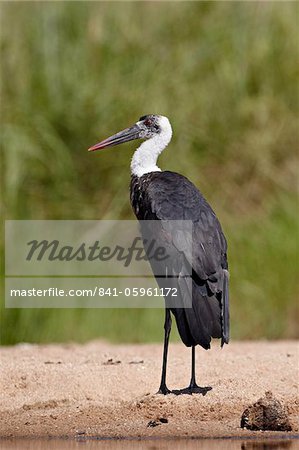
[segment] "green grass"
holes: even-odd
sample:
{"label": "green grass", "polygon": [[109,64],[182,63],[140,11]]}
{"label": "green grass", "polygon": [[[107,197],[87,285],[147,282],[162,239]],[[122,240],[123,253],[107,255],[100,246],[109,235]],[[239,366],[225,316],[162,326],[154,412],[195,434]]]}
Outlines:
{"label": "green grass", "polygon": [[[172,143],[159,160],[161,167],[184,173],[199,187],[216,210],[228,238],[231,279],[232,334],[234,338],[279,338],[298,337],[297,275],[298,259],[298,229],[296,191],[298,155],[298,30],[297,26],[298,4],[289,2],[37,2],[1,2],[1,149],[4,217],[8,219],[120,219],[133,218],[128,199],[129,161],[135,144],[96,154],[89,154],[85,151],[91,144],[135,122],[141,115],[154,112],[167,115],[173,124],[174,136]],[[9,310],[1,309],[1,342],[86,340],[100,336],[116,341],[158,341],[162,334],[163,312],[156,310]]]}

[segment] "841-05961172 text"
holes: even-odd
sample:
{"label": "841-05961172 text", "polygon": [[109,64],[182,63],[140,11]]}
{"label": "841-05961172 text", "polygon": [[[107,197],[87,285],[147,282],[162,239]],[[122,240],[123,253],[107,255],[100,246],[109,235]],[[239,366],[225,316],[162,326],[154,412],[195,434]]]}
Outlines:
{"label": "841-05961172 text", "polygon": [[177,288],[154,288],[150,287],[146,288],[140,287],[127,287],[121,290],[119,288],[111,287],[105,287],[97,286],[93,289],[70,289],[66,290],[55,287],[51,287],[46,289],[39,289],[35,288],[27,289],[11,289],[9,294],[13,297],[64,297],[69,296],[73,297],[80,296],[92,296],[93,297],[98,296],[102,297],[107,296],[117,297],[121,295],[128,297],[142,297],[146,296],[153,297],[177,297]]}

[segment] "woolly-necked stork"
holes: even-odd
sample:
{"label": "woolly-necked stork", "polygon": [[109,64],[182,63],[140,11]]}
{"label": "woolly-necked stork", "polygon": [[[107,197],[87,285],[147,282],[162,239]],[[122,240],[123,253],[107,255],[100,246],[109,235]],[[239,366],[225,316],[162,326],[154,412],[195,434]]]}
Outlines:
{"label": "woolly-necked stork", "polygon": [[[131,203],[138,221],[153,220],[163,222],[168,221],[187,220],[192,222],[192,273],[191,308],[178,308],[168,307],[166,298],[166,309],[164,329],[164,345],[162,375],[159,393],[166,394],[172,392],[178,394],[186,393],[190,394],[197,393],[205,394],[212,387],[201,387],[196,384],[195,373],[195,346],[199,345],[206,349],[210,348],[211,338],[221,338],[221,346],[229,342],[229,306],[227,244],[220,224],[214,212],[199,190],[185,176],[169,171],[162,171],[157,165],[157,158],[170,142],[172,135],[172,128],[168,119],[164,116],[149,114],[141,117],[137,123],[131,127],[127,128],[91,147],[88,151],[93,151],[106,148],[137,139],[145,140],[134,153],[131,163]],[[166,384],[166,373],[168,346],[171,324],[171,312],[174,316],[180,336],[184,344],[188,347],[192,347],[192,364],[190,385],[185,389],[170,391]],[[179,267],[179,273],[184,273],[184,250],[178,248],[177,243],[172,242],[172,251],[175,256],[172,263]],[[176,285],[180,296],[184,297],[185,293],[179,278],[169,278],[172,286]],[[165,285],[165,281],[173,269],[165,264],[165,278],[155,276],[160,287]],[[156,238],[163,242],[163,232]]]}

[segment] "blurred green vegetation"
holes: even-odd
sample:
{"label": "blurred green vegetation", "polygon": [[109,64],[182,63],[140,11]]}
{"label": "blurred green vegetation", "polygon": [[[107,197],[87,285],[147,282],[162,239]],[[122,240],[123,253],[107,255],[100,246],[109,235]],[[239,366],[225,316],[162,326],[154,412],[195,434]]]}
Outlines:
{"label": "blurred green vegetation", "polygon": [[[228,238],[231,279],[232,338],[298,338],[298,295],[296,265],[298,252],[296,187],[298,138],[298,2],[1,2],[1,148],[4,215],[6,219],[133,219],[128,197],[129,161],[135,145],[131,143],[111,151],[89,154],[85,151],[90,145],[135,122],[142,114],[155,113],[167,115],[173,124],[174,134],[172,143],[159,160],[160,167],[186,175],[199,187],[216,211]],[[1,309],[1,343],[9,344],[24,340],[40,342],[72,340],[81,341],[97,337],[126,341],[159,341],[162,336],[163,314],[161,310],[9,310]]]}

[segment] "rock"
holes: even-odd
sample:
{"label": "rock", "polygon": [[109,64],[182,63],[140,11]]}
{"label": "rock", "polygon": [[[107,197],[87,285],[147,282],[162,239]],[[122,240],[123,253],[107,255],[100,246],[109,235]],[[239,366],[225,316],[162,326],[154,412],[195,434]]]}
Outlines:
{"label": "rock", "polygon": [[119,360],[113,360],[113,358],[109,358],[107,361],[102,363],[102,365],[117,365],[121,363],[121,361]]}
{"label": "rock", "polygon": [[168,423],[168,419],[163,417],[162,417],[158,419],[161,423]]}
{"label": "rock", "polygon": [[278,400],[274,398],[271,391],[266,392],[264,397],[260,398],[257,402],[245,409],[241,418],[241,427],[253,430],[289,431],[292,430],[286,409],[283,406]]}
{"label": "rock", "polygon": [[168,419],[163,417],[159,417],[161,418],[157,418],[156,420],[152,420],[148,422],[147,427],[155,427],[161,425],[163,423],[168,423]]}

